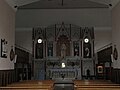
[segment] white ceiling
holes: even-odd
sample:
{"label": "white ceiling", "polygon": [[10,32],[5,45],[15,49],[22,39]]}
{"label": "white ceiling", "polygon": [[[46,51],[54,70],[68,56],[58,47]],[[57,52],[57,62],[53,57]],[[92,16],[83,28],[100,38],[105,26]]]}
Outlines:
{"label": "white ceiling", "polygon": [[[29,9],[33,8],[34,9],[49,8],[62,8],[60,7],[65,8],[108,8],[106,7],[113,8],[120,0],[6,0],[11,7],[16,10],[18,9],[14,7],[17,6],[18,8],[25,9]],[[109,4],[112,4],[112,6],[109,6]]]}

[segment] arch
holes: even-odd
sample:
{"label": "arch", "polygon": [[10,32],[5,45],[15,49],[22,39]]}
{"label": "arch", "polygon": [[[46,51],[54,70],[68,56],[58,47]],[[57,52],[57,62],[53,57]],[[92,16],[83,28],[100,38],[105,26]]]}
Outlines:
{"label": "arch", "polygon": [[[56,45],[56,55],[59,56],[63,57],[68,56],[70,56],[70,41],[66,35],[60,35],[58,38]],[[63,52],[63,50],[64,50],[64,51]]]}

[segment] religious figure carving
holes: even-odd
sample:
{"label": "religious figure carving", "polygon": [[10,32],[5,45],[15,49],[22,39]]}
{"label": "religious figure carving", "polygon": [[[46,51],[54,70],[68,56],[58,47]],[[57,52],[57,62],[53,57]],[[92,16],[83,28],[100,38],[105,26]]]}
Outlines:
{"label": "religious figure carving", "polygon": [[115,44],[114,46],[113,57],[116,61],[118,58],[118,52]]}
{"label": "religious figure carving", "polygon": [[88,58],[90,53],[90,52],[88,47],[86,47],[85,50],[86,53],[85,54]]}
{"label": "religious figure carving", "polygon": [[63,43],[61,46],[61,58],[64,58],[66,55],[66,45]]}

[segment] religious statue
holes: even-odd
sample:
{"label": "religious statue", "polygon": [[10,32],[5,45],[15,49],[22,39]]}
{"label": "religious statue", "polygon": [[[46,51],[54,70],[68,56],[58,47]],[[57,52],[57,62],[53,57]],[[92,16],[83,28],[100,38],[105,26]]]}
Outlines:
{"label": "religious statue", "polygon": [[63,43],[61,46],[61,58],[64,58],[66,55],[66,45]]}
{"label": "religious statue", "polygon": [[116,61],[118,58],[118,52],[115,44],[114,46],[113,57]]}
{"label": "religious statue", "polygon": [[86,53],[85,54],[88,58],[90,53],[90,52],[88,47],[86,47],[85,50]]}
{"label": "religious statue", "polygon": [[43,44],[38,44],[37,42],[36,47],[36,59],[40,59],[43,58]]}

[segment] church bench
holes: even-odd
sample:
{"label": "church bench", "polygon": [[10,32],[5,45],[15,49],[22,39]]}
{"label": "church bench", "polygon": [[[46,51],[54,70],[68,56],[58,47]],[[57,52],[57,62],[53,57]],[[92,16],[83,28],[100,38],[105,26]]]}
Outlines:
{"label": "church bench", "polygon": [[53,86],[45,85],[34,85],[30,84],[32,85],[26,84],[28,85],[24,84],[18,84],[14,85],[10,85],[6,87],[29,87],[36,88],[40,88],[47,89],[45,88],[49,89],[53,89],[54,87]]}
{"label": "church bench", "polygon": [[54,81],[52,80],[24,80],[26,81],[17,82],[12,84],[28,84],[41,85],[52,85],[53,86],[54,85]]}
{"label": "church bench", "polygon": [[75,84],[74,87],[78,87],[85,86],[120,86],[119,84]]}
{"label": "church bench", "polygon": [[32,85],[21,84],[18,84],[14,85],[9,85],[6,87],[36,87],[47,88],[51,88],[53,86],[45,85],[34,85],[30,84]]}
{"label": "church bench", "polygon": [[117,88],[120,88],[120,86],[107,86],[109,85],[103,86],[93,86],[89,85],[91,86],[76,86],[73,88],[115,88],[113,87]]}
{"label": "church bench", "polygon": [[27,81],[23,81],[15,83],[13,84],[35,84],[44,85],[42,84],[50,85],[54,85],[54,81],[52,80],[40,80],[42,81],[36,80],[25,80]]}
{"label": "church bench", "polygon": [[[106,88],[113,88],[116,87],[115,90],[116,90],[116,88],[120,90],[120,85],[119,84],[115,84],[109,81],[99,80],[99,81],[97,80],[92,81],[90,80],[90,81],[76,80],[76,81],[74,81],[74,88],[75,90],[87,90],[88,89],[88,90],[92,90],[93,89],[93,90],[103,90],[105,88],[105,90],[106,90]],[[79,87],[80,89],[78,89]],[[98,88],[98,89],[97,88]],[[100,88],[100,89],[99,88]],[[111,90],[111,89],[110,89]],[[114,90],[114,89],[113,89]]]}
{"label": "church bench", "polygon": [[105,83],[113,83],[111,81],[105,80],[73,80],[74,83],[80,82],[81,83],[88,82],[93,83],[97,83],[95,82],[100,83],[102,83],[100,82]]}
{"label": "church bench", "polygon": [[52,80],[25,80],[18,83],[41,83],[39,82],[46,83],[54,83],[56,81]]}
{"label": "church bench", "polygon": [[7,85],[9,87],[20,87],[18,86],[24,87],[28,86],[29,87],[30,86],[39,87],[37,86],[42,87],[47,87],[54,88],[54,83],[15,83]]}
{"label": "church bench", "polygon": [[111,84],[109,85],[113,84],[112,85],[114,84],[114,85],[118,85],[120,84],[116,84],[112,83],[111,81],[101,80],[97,81],[99,80],[93,80],[95,81],[91,80],[86,80],[88,81],[84,80],[77,80],[73,81],[74,83],[74,85],[97,85],[101,84],[102,85],[106,85]]}
{"label": "church bench", "polygon": [[75,88],[77,89],[73,89],[76,90],[120,90],[120,88]]}
{"label": "church bench", "polygon": [[[43,89],[48,90],[53,90],[54,89],[54,85],[53,81],[47,80],[40,81],[36,80],[26,80],[28,81],[23,81],[15,83],[8,85],[6,86],[8,87],[4,87],[4,89],[2,90],[6,89],[4,90],[8,90],[6,88],[12,88],[14,90],[16,89],[17,90],[16,88],[22,89],[21,90],[25,88],[26,89],[33,90],[31,89],[35,90],[33,89],[37,90],[41,89],[39,90],[45,90]],[[3,87],[2,86],[2,88],[3,88]],[[1,87],[0,89],[1,90]],[[11,90],[12,89],[10,89],[10,90]]]}
{"label": "church bench", "polygon": [[91,86],[90,85],[88,86],[74,86],[74,90],[120,90],[120,86],[113,86],[115,85],[111,86],[108,85],[104,86],[100,85],[102,86],[93,86],[95,85]]}
{"label": "church bench", "polygon": [[43,86],[39,85],[41,86],[36,85],[38,86],[34,85],[36,86],[32,85],[30,86],[20,85],[19,84],[17,85],[12,86],[0,87],[0,90],[4,89],[2,90],[6,89],[4,90],[10,89],[10,90],[14,89],[12,90],[17,89],[22,89],[20,90],[25,89],[26,89],[30,90],[28,89],[33,90],[31,89],[35,90],[33,89],[38,90],[40,90],[38,89],[43,90],[41,89],[45,90],[43,89],[48,90],[53,90],[53,87],[49,86]]}
{"label": "church bench", "polygon": [[92,84],[84,85],[78,84],[80,85],[74,85],[74,88],[112,88],[117,87],[115,88],[120,88],[120,85],[116,84]]}
{"label": "church bench", "polygon": [[55,85],[51,84],[25,84],[27,83],[23,84],[25,83],[21,84],[22,83],[18,84],[11,84],[6,86],[32,86],[30,85],[35,86],[48,86],[53,87]]}
{"label": "church bench", "polygon": [[33,87],[0,87],[0,90],[52,90],[54,89],[45,88]]}

